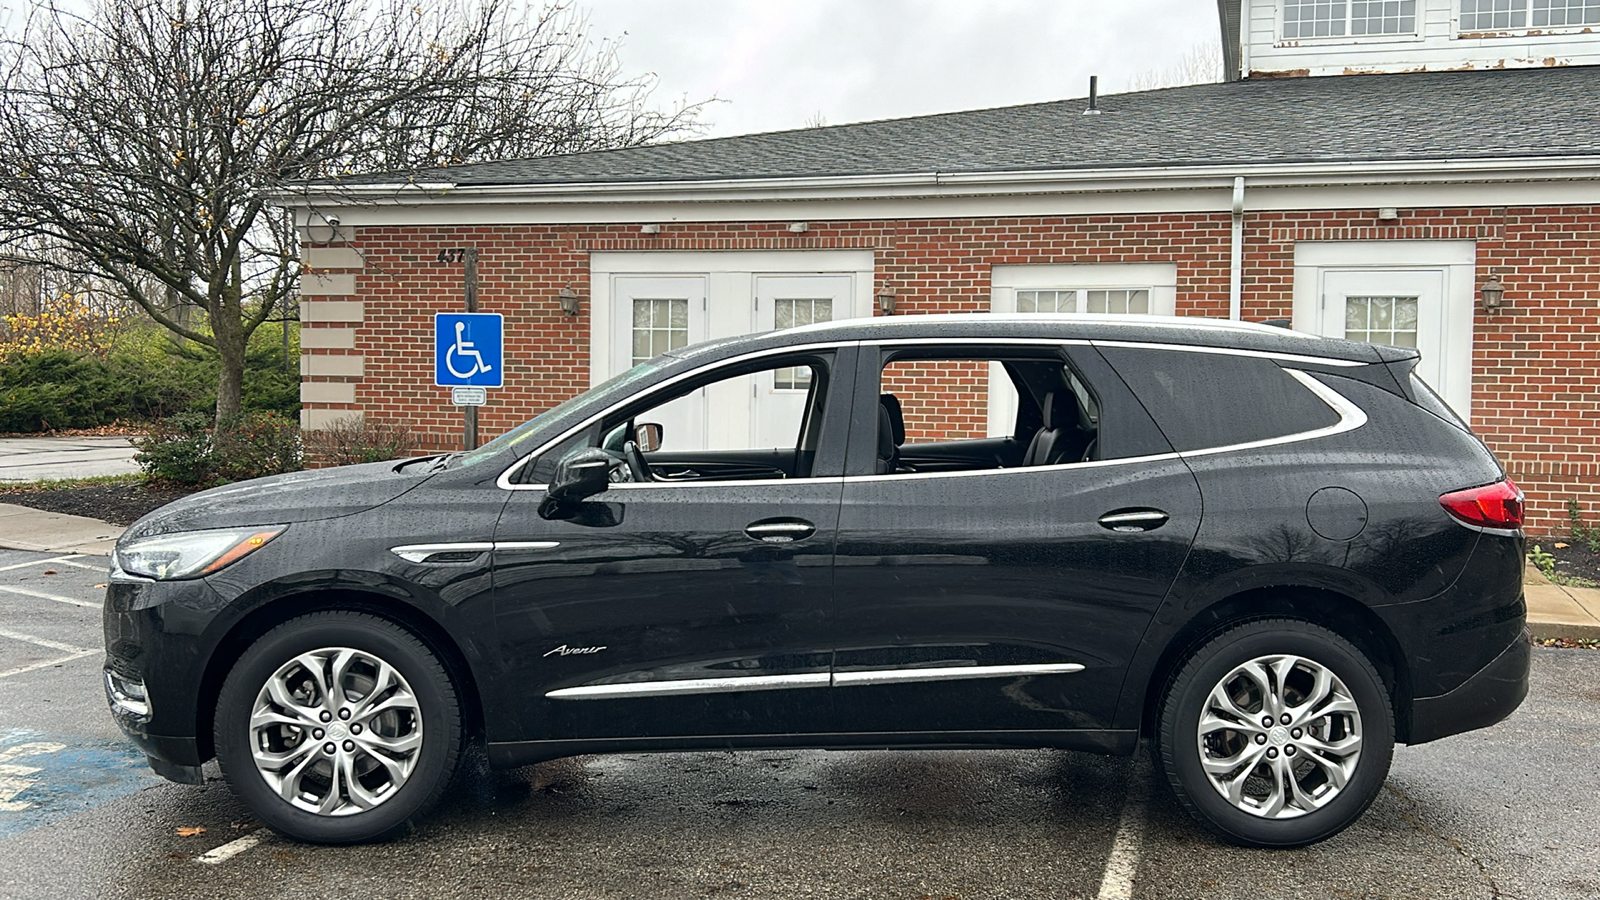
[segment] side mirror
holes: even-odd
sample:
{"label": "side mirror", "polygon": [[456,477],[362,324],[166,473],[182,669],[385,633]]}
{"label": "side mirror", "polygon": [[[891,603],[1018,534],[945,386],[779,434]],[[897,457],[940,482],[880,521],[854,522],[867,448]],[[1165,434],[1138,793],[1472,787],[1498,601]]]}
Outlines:
{"label": "side mirror", "polygon": [[662,425],[653,423],[646,423],[635,426],[635,442],[641,452],[652,452],[660,449],[664,435]]}
{"label": "side mirror", "polygon": [[580,448],[571,452],[557,462],[554,474],[547,489],[547,498],[556,501],[577,501],[605,491],[609,484],[609,473],[618,462],[601,448]]}

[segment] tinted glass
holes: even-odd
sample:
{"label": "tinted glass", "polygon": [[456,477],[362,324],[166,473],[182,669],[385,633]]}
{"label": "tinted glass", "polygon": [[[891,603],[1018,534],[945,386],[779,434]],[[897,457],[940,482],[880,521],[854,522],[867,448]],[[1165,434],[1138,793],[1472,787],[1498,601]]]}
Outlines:
{"label": "tinted glass", "polygon": [[1334,410],[1270,359],[1216,353],[1101,347],[1102,352],[1143,403],[1176,450],[1186,451],[1233,445],[1303,433],[1336,424],[1340,418]]}

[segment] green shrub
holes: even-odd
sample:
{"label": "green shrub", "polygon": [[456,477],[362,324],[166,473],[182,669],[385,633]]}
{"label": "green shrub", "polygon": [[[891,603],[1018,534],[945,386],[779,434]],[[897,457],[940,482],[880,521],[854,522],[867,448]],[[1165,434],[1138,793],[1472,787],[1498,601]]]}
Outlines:
{"label": "green shrub", "polygon": [[162,420],[151,427],[147,435],[133,441],[136,450],[135,461],[152,481],[191,485],[206,484],[217,480],[212,458],[213,440],[210,418],[200,413],[186,412]]}
{"label": "green shrub", "polygon": [[367,422],[363,417],[351,416],[334,421],[324,428],[304,432],[305,451],[308,456],[333,465],[344,465],[392,460],[411,455],[414,439],[408,430],[400,426]]}
{"label": "green shrub", "polygon": [[135,460],[151,481],[193,485],[215,484],[300,470],[302,457],[298,428],[293,421],[275,413],[247,413],[218,429],[213,429],[208,415],[192,412],[185,412],[156,423],[145,437],[135,440]]}

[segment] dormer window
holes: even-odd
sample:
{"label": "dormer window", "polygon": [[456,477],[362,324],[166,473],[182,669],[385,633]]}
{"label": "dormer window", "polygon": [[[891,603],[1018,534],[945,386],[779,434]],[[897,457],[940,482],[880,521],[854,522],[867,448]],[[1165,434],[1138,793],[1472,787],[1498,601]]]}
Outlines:
{"label": "dormer window", "polygon": [[[1286,40],[1416,34],[1416,0],[1283,0],[1282,37]],[[1495,0],[1461,0],[1465,3],[1490,2]],[[1533,2],[1558,3],[1563,0],[1533,0]]]}
{"label": "dormer window", "polygon": [[1600,0],[1460,0],[1459,31],[1464,32],[1486,32],[1540,28],[1558,28],[1600,24]]}

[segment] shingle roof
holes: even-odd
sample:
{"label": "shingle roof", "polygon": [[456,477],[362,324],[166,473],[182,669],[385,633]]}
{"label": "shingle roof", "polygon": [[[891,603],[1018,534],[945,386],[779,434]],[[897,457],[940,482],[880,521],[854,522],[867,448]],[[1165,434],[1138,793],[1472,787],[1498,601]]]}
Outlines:
{"label": "shingle roof", "polygon": [[[1600,67],[1557,68],[1252,80],[1102,96],[1100,115],[1083,115],[1086,101],[1080,99],[901,119],[444,168],[413,174],[417,181],[447,181],[463,186],[653,182],[874,175],[1328,162],[1399,161],[1600,155]],[[395,182],[393,173],[340,179],[346,185]]]}

